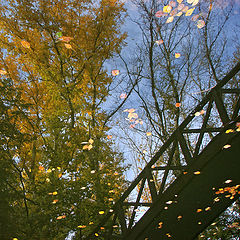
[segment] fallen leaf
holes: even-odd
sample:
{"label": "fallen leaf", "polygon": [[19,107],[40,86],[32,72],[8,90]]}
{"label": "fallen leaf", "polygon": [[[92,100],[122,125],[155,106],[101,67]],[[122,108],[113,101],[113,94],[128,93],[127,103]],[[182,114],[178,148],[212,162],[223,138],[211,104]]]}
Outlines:
{"label": "fallen leaf", "polygon": [[175,53],[175,58],[180,58],[181,54],[179,53]]}
{"label": "fallen leaf", "polygon": [[86,226],[84,225],[78,225],[80,226],[76,226],[81,229],[86,228]]}
{"label": "fallen leaf", "polygon": [[120,96],[121,99],[125,99],[127,96],[127,94],[126,93],[122,93]]}
{"label": "fallen leaf", "polygon": [[196,8],[192,8],[188,10],[187,11],[185,15],[186,16],[191,16],[193,12],[195,9]]}
{"label": "fallen leaf", "polygon": [[163,10],[161,10],[157,12],[156,11],[155,16],[159,18],[167,15],[167,14],[162,11]]}
{"label": "fallen leaf", "polygon": [[24,40],[23,41],[22,39],[21,44],[24,48],[28,48],[29,50],[30,46],[30,43]]}
{"label": "fallen leaf", "polygon": [[67,49],[72,49],[72,45],[67,43],[64,44]]}
{"label": "fallen leaf", "polygon": [[230,144],[226,144],[226,146],[225,144],[223,148],[226,149],[231,147],[231,145]]}
{"label": "fallen leaf", "polygon": [[181,105],[181,103],[176,103],[175,105],[176,107],[180,107]]}
{"label": "fallen leaf", "polygon": [[169,17],[166,21],[166,23],[170,23],[173,22],[174,18],[172,15],[171,17]]}
{"label": "fallen leaf", "polygon": [[205,26],[205,22],[202,20],[198,20],[197,25],[198,28],[200,29],[204,27]]}
{"label": "fallen leaf", "polygon": [[112,76],[116,76],[120,74],[120,71],[116,69],[114,70],[112,70]]}
{"label": "fallen leaf", "polygon": [[163,12],[166,13],[170,13],[172,9],[172,7],[168,5],[163,7]]}
{"label": "fallen leaf", "polygon": [[159,45],[163,43],[163,40],[161,39],[156,41],[155,42]]}
{"label": "fallen leaf", "polygon": [[64,41],[62,42],[67,42],[67,43],[71,41],[73,38],[71,37],[66,36],[62,36],[58,38],[60,39],[58,40]]}
{"label": "fallen leaf", "polygon": [[7,74],[7,71],[4,70],[0,70],[0,74],[3,75]]}

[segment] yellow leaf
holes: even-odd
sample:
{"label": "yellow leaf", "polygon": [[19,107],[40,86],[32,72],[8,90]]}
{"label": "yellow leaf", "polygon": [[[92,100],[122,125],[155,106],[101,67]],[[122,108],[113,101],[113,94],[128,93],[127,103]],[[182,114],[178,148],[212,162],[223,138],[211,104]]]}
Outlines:
{"label": "yellow leaf", "polygon": [[58,220],[66,218],[66,216],[64,215],[60,216],[58,216],[57,219]]}
{"label": "yellow leaf", "polygon": [[52,171],[53,170],[49,169],[48,168],[47,173],[51,173]]}
{"label": "yellow leaf", "polygon": [[196,8],[192,8],[188,10],[185,15],[187,16],[191,16],[193,12],[195,9]]}
{"label": "yellow leaf", "polygon": [[86,226],[84,225],[78,225],[80,226],[76,226],[81,229],[86,228]]}
{"label": "yellow leaf", "polygon": [[181,54],[179,53],[175,53],[175,58],[180,58]]}
{"label": "yellow leaf", "polygon": [[181,4],[183,0],[177,0],[178,3]]}
{"label": "yellow leaf", "polygon": [[147,137],[148,136],[151,136],[153,134],[150,132],[146,132]]}
{"label": "yellow leaf", "polygon": [[178,14],[175,15],[179,17],[184,13],[180,11]]}
{"label": "yellow leaf", "polygon": [[88,149],[88,145],[84,145],[83,147],[83,151],[84,150]]}
{"label": "yellow leaf", "polygon": [[57,195],[57,191],[56,191],[51,194],[53,195]]}
{"label": "yellow leaf", "polygon": [[64,44],[67,49],[72,49],[72,48],[71,44],[68,44],[66,43]]}
{"label": "yellow leaf", "polygon": [[91,150],[93,146],[91,144],[89,145],[88,146],[88,150]]}
{"label": "yellow leaf", "polygon": [[163,12],[166,13],[170,13],[172,9],[172,7],[168,5],[166,5],[165,7],[164,5]]}
{"label": "yellow leaf", "polygon": [[21,41],[22,46],[29,49],[30,47],[30,43],[24,40]]}
{"label": "yellow leaf", "polygon": [[104,214],[104,211],[99,211],[100,216],[101,215]]}
{"label": "yellow leaf", "polygon": [[229,129],[224,132],[228,134],[229,133],[233,133],[235,131],[233,129]]}
{"label": "yellow leaf", "polygon": [[195,175],[198,175],[202,172],[199,171],[194,172]]}
{"label": "yellow leaf", "polygon": [[89,143],[92,144],[93,144],[94,140],[93,139],[89,139]]}

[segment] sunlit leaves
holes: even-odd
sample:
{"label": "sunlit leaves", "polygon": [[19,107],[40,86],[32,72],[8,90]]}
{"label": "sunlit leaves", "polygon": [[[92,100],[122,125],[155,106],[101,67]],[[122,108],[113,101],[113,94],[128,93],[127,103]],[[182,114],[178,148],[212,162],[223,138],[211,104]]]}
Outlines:
{"label": "sunlit leaves", "polygon": [[66,215],[61,215],[63,216],[59,216],[55,219],[59,220],[67,218],[66,217]]}
{"label": "sunlit leaves", "polygon": [[159,11],[155,13],[155,16],[159,18],[167,15],[166,13],[165,13],[161,10],[159,10]]}

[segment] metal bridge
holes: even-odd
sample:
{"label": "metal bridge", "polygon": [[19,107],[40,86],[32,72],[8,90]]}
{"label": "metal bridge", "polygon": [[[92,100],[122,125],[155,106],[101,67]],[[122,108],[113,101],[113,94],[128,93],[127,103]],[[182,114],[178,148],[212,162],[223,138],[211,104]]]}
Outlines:
{"label": "metal bridge", "polygon": [[[105,217],[101,218],[99,224],[90,235],[84,238],[88,240],[97,238],[101,239],[148,240],[163,239],[187,240],[194,239],[208,226],[230,205],[239,198],[240,188],[240,127],[238,123],[240,119],[240,77],[236,75],[240,69],[240,62],[204,97],[204,98],[173,133],[133,182],[114,206]],[[151,197],[146,201],[143,194],[147,194]]]}

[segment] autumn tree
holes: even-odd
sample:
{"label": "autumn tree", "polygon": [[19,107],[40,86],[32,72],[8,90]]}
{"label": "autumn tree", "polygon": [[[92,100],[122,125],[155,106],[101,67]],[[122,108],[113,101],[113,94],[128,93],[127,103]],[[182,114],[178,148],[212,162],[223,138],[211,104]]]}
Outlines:
{"label": "autumn tree", "polygon": [[4,216],[0,239],[7,239],[15,237],[19,239],[65,239],[71,230],[75,233],[75,238],[81,238],[94,225],[99,214],[103,214],[110,209],[111,205],[124,189],[126,183],[122,174],[124,170],[122,155],[113,150],[111,146],[111,141],[106,138],[108,128],[107,122],[114,113],[109,114],[100,107],[106,101],[113,78],[105,69],[105,62],[113,57],[115,52],[120,52],[125,36],[120,30],[125,10],[122,3],[116,0],[106,1],[92,1],[58,0],[48,1],[11,0],[1,1],[0,30],[1,59],[0,63],[1,75],[1,109],[2,113],[1,124],[1,157],[3,158],[1,171],[1,217]]}

